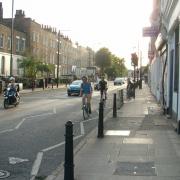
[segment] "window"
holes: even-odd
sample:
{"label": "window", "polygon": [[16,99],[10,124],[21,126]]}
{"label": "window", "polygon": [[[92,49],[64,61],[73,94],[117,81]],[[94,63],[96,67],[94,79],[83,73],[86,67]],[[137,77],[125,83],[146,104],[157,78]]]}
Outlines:
{"label": "window", "polygon": [[5,73],[5,58],[6,57],[2,56],[1,63],[1,74],[4,75]]}
{"label": "window", "polygon": [[0,48],[3,48],[4,46],[4,34],[0,34]]}
{"label": "window", "polygon": [[26,41],[23,37],[20,41],[20,51],[25,51],[25,41]]}
{"label": "window", "polygon": [[11,38],[12,37],[8,36],[7,41],[7,47],[9,51],[11,48]]}
{"label": "window", "polygon": [[20,37],[18,36],[16,36],[16,52],[19,52],[20,50]]}
{"label": "window", "polygon": [[35,32],[32,32],[32,39],[35,43],[36,39],[36,35]]}
{"label": "window", "polygon": [[174,91],[176,92],[178,91],[179,81],[179,28],[178,26],[175,30],[175,63],[174,78]]}

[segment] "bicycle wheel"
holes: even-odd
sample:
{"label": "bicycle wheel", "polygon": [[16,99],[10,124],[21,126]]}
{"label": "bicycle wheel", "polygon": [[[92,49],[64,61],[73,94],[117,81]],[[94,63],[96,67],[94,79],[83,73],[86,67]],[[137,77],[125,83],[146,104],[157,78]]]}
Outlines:
{"label": "bicycle wheel", "polygon": [[87,106],[84,106],[83,109],[83,116],[84,120],[87,120],[89,116],[89,110]]}

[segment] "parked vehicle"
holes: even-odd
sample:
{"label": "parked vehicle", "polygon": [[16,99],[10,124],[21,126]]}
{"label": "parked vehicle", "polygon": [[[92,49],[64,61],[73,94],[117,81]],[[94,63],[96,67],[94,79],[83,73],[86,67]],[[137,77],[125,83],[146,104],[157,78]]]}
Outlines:
{"label": "parked vehicle", "polygon": [[9,87],[5,89],[4,92],[4,108],[6,109],[10,106],[17,106],[20,102],[20,97],[18,93],[12,90],[11,91],[11,87],[10,89]]}
{"label": "parked vehicle", "polygon": [[80,91],[82,82],[82,80],[77,80],[73,81],[70,85],[67,86],[67,92],[68,96],[75,95],[80,95]]}
{"label": "parked vehicle", "polygon": [[116,79],[115,77],[114,84],[115,85],[121,85],[125,83],[124,78],[118,77]]}

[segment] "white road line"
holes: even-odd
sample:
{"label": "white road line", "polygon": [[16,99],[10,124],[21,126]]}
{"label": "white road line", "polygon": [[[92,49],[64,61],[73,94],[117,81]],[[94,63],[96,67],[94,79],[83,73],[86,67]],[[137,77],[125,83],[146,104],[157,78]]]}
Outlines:
{"label": "white road line", "polygon": [[28,119],[38,117],[49,115],[51,115],[55,113],[53,112],[54,113],[50,112],[48,113],[42,114],[31,116],[26,117],[26,119]]}
{"label": "white road line", "polygon": [[32,116],[28,116],[28,117],[22,119],[13,129],[9,129],[1,131],[0,130],[0,134],[14,131],[20,128],[23,123],[28,119],[35,118],[35,117],[39,117],[43,116],[56,114],[56,108],[53,108],[53,112],[49,113],[41,114]]}
{"label": "white road line", "polygon": [[4,130],[0,132],[0,134],[8,132],[14,131],[14,129],[6,129],[8,130]]}
{"label": "white road line", "polygon": [[32,168],[31,175],[32,178],[31,179],[36,176],[39,170],[43,156],[43,152],[39,152],[37,155],[37,156]]}
{"label": "white road line", "polygon": [[84,135],[85,133],[85,131],[83,122],[80,122],[80,127],[81,135]]}
{"label": "white road line", "polygon": [[46,152],[56,148],[60,146],[65,144],[65,141],[62,142],[53,146],[51,146],[42,150],[42,152]]}
{"label": "white road line", "polygon": [[93,120],[95,120],[99,117],[95,117],[84,121],[81,122],[85,123]]}
{"label": "white road line", "polygon": [[19,127],[23,124],[26,119],[27,118],[23,118],[22,121],[13,129],[17,129],[15,130],[19,129]]}

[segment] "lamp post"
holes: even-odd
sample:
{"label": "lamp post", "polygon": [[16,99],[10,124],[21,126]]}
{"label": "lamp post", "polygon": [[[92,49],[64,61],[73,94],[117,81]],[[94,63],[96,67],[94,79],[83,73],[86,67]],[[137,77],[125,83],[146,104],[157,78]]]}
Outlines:
{"label": "lamp post", "polygon": [[60,57],[60,31],[58,31],[58,39],[57,44],[58,42],[57,46],[58,50],[57,59],[57,87],[58,89],[59,79],[59,71]]}
{"label": "lamp post", "polygon": [[12,0],[12,11],[11,26],[11,49],[10,64],[10,76],[13,76],[13,38],[14,24],[14,16],[13,18],[14,10],[14,0]]}

